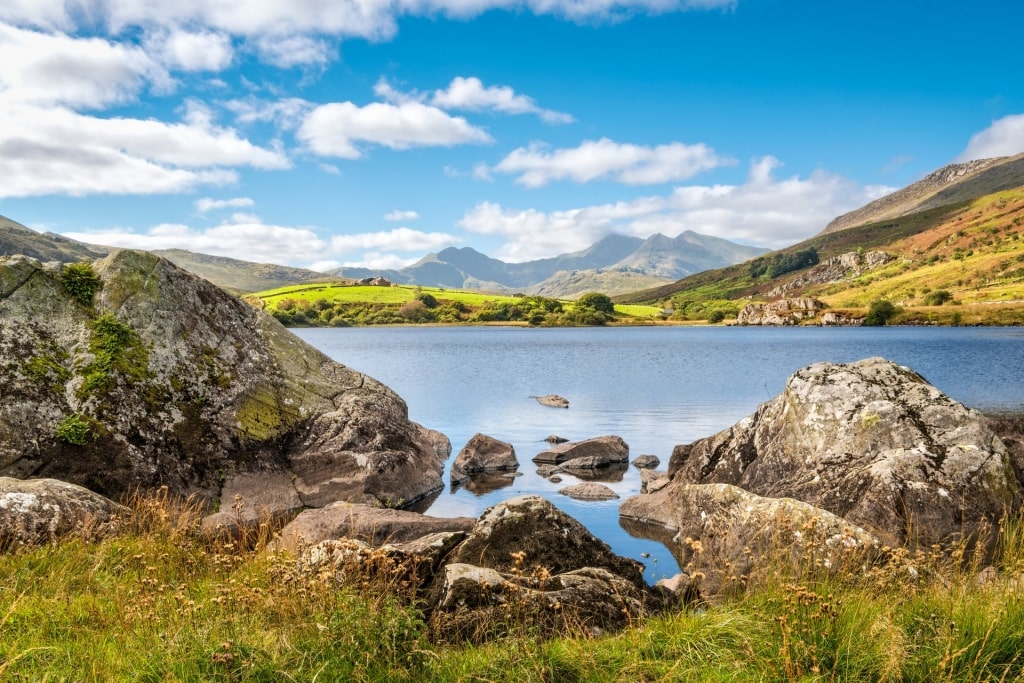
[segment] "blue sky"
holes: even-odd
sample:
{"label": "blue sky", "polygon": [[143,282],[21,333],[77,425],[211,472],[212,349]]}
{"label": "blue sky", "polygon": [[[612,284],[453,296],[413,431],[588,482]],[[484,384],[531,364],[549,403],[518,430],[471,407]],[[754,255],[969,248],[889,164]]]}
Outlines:
{"label": "blue sky", "polygon": [[153,249],[175,248],[320,269],[341,265],[399,267],[447,246],[469,246],[504,260],[519,261],[580,249],[611,232],[642,236],[691,230],[754,245],[779,248],[819,232],[829,220],[950,162],[1024,152],[1024,53],[1015,34],[1024,21],[1024,3],[986,0],[971,3],[907,0],[844,2],[785,0],[264,0],[4,0],[0,13],[0,214],[35,228],[103,244]]}

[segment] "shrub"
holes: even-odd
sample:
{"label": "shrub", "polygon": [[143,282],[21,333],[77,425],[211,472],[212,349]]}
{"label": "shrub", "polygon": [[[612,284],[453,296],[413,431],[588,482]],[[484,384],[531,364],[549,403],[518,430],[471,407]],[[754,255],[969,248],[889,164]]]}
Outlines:
{"label": "shrub", "polygon": [[934,306],[940,306],[949,301],[953,298],[950,292],[946,290],[937,290],[927,293],[923,300],[925,305]]}
{"label": "shrub", "polygon": [[64,266],[61,275],[61,282],[66,292],[77,302],[83,306],[87,307],[91,306],[94,295],[100,287],[101,282],[95,273],[90,263],[74,263]]}
{"label": "shrub", "polygon": [[423,302],[419,300],[413,300],[407,302],[400,307],[398,311],[398,315],[407,320],[413,322],[426,322],[431,321],[433,317],[427,305]]}
{"label": "shrub", "polygon": [[76,414],[66,416],[57,426],[55,430],[56,437],[69,445],[84,446],[91,435],[91,429],[89,421]]}
{"label": "shrub", "polygon": [[708,316],[707,320],[709,323],[716,324],[722,322],[726,317],[725,313],[721,310],[715,310]]}
{"label": "shrub", "polygon": [[890,302],[881,300],[871,302],[868,313],[863,322],[864,325],[873,326],[884,326],[898,311],[896,307]]}
{"label": "shrub", "polygon": [[438,306],[438,302],[436,298],[432,295],[428,293],[421,293],[415,299],[421,302],[429,309],[433,309]]}
{"label": "shrub", "polygon": [[577,309],[582,308],[612,315],[615,313],[613,303],[608,295],[598,292],[584,293],[577,299],[576,304]]}

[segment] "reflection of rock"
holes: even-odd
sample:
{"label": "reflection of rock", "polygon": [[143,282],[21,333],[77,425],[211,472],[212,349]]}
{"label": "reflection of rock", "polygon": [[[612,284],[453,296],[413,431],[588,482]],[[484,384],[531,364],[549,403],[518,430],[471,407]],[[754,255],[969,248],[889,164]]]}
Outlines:
{"label": "reflection of rock", "polygon": [[623,480],[625,474],[628,470],[628,466],[625,462],[597,468],[585,467],[580,469],[569,467],[577,461],[575,460],[566,462],[563,466],[564,472],[568,473],[579,479],[586,481],[609,482],[618,482]]}
{"label": "reflection of rock", "polygon": [[700,585],[705,596],[716,594],[731,581],[741,581],[761,559],[783,552],[828,566],[838,567],[846,560],[863,560],[864,555],[854,553],[876,547],[875,539],[862,529],[830,513],[803,502],[787,498],[765,498],[726,484],[692,485],[674,482],[654,493],[630,497],[620,507],[620,519],[631,521],[630,529],[663,542],[669,537],[668,545],[684,570],[692,577],[699,573],[705,577]]}
{"label": "reflection of rock", "polygon": [[618,436],[608,435],[575,442],[566,442],[540,452],[533,458],[533,462],[561,465],[567,461],[579,458],[595,458],[588,467],[592,468],[610,465],[614,463],[628,462],[628,445]]}
{"label": "reflection of rock", "polygon": [[127,509],[100,495],[79,486],[52,479],[23,480],[0,476],[0,550],[25,545],[41,545],[54,542],[70,535],[79,535],[86,538],[101,538],[117,531],[119,519],[128,513]]}
{"label": "reflection of rock", "polygon": [[592,482],[586,482],[565,487],[559,490],[559,493],[578,500],[593,500],[598,501],[616,499],[620,497],[613,490],[604,485]]}
{"label": "reflection of rock", "polygon": [[632,463],[633,466],[642,469],[648,468],[651,469],[657,468],[660,464],[660,460],[657,456],[649,454],[643,454],[634,459]]}
{"label": "reflection of rock", "polygon": [[952,400],[912,371],[879,357],[848,364],[819,363],[802,369],[789,378],[783,393],[728,430],[674,450],[669,467],[674,483],[730,483],[762,496],[794,498],[831,512],[879,536],[887,544],[919,543],[926,546],[975,532],[983,522],[994,526],[1002,515],[1019,509],[1021,493],[1004,445],[990,429],[982,415]]}
{"label": "reflection of rock", "polygon": [[559,408],[569,408],[569,401],[563,397],[553,394],[542,396],[530,396],[541,404],[547,406]]}
{"label": "reflection of rock", "polygon": [[557,444],[564,443],[569,440],[565,438],[554,434],[552,434],[545,438],[545,441],[551,444]]}
{"label": "reflection of rock", "polygon": [[338,502],[324,507],[304,511],[280,531],[279,547],[292,550],[302,545],[312,545],[322,541],[343,538],[357,539],[375,545],[410,541],[425,535],[440,532],[467,531],[472,528],[475,522],[472,518],[446,518],[432,517],[409,511]]}
{"label": "reflection of rock", "polygon": [[545,478],[549,478],[556,474],[562,473],[564,471],[560,467],[550,464],[543,464],[538,466],[536,471],[537,475]]}
{"label": "reflection of rock", "polygon": [[477,433],[470,439],[457,456],[452,465],[450,474],[452,483],[460,483],[473,476],[484,472],[507,471],[514,471],[518,466],[513,445],[483,434]]}
{"label": "reflection of rock", "polygon": [[478,496],[486,494],[510,485],[514,482],[514,478],[502,473],[480,473],[469,477],[457,484],[453,484],[453,488],[464,488],[468,491]]}

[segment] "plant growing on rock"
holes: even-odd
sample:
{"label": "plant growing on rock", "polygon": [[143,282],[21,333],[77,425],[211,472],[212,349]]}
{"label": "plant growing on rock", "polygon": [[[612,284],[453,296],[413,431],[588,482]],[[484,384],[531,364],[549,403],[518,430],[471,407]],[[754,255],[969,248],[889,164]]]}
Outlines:
{"label": "plant growing on rock", "polygon": [[92,265],[88,263],[73,263],[65,266],[61,274],[61,281],[64,288],[73,299],[83,306],[90,307],[95,294],[101,286],[101,282],[93,269]]}
{"label": "plant growing on rock", "polygon": [[60,440],[70,445],[79,446],[84,446],[92,435],[90,424],[88,420],[77,414],[73,414],[65,417],[57,426],[55,430],[55,436]]}

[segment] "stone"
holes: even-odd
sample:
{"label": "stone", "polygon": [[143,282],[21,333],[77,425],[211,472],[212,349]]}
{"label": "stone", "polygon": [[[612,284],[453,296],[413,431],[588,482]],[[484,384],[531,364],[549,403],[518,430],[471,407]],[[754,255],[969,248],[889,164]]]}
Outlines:
{"label": "stone", "polygon": [[821,301],[811,298],[796,298],[794,299],[782,299],[766,303],[750,303],[743,307],[737,316],[736,325],[786,326],[796,325],[804,320],[816,317],[828,306]]}
{"label": "stone", "polygon": [[633,460],[632,465],[637,468],[642,469],[656,469],[660,464],[660,458],[654,455],[645,454],[639,456]]}
{"label": "stone", "polygon": [[909,369],[882,358],[871,358],[848,364],[817,363],[791,375],[782,394],[759,407],[755,413],[723,432],[674,449],[668,469],[675,483],[729,483],[759,495],[775,498],[789,497],[829,511],[878,536],[886,545],[943,544],[971,536],[982,527],[995,528],[1001,516],[1019,509],[1022,495],[1007,450],[981,414],[954,401]]}
{"label": "stone", "polygon": [[405,510],[390,509],[343,502],[336,502],[320,508],[305,510],[280,531],[279,538],[274,545],[275,549],[294,551],[304,546],[311,546],[326,540],[335,540],[343,538],[354,539],[376,546],[413,541],[428,534],[443,532],[467,532],[474,527],[476,520],[467,517],[447,518],[435,517]]}
{"label": "stone", "polygon": [[530,396],[542,405],[558,408],[569,408],[569,401],[563,397],[553,394],[542,396]]}
{"label": "stone", "polygon": [[543,464],[537,467],[536,474],[545,478],[549,478],[555,475],[563,472],[563,468],[550,464]]}
{"label": "stone", "polygon": [[591,500],[596,501],[616,499],[620,497],[610,488],[602,484],[591,482],[585,482],[561,488],[558,492],[563,495],[579,500]]}
{"label": "stone", "polygon": [[450,471],[450,478],[453,483],[461,483],[474,475],[486,472],[513,471],[517,469],[519,464],[515,454],[514,448],[511,444],[477,432],[467,443],[455,458]]}
{"label": "stone", "polygon": [[624,628],[647,614],[657,595],[641,589],[608,570],[589,567],[554,575],[543,573],[528,576],[502,573],[490,568],[461,563],[452,563],[445,566],[440,581],[437,603],[431,614],[430,623],[432,634],[439,641],[453,643],[481,643],[521,631],[527,624],[532,636],[547,638],[563,634],[586,635]]}
{"label": "stone", "polygon": [[[594,536],[579,522],[539,496],[527,495],[510,499],[489,508],[483,513],[465,539],[452,553],[448,561],[486,567],[505,573],[520,569],[530,571],[535,567],[541,567],[551,574],[559,574],[587,567],[606,569],[628,581],[639,589],[646,589],[642,563],[615,555],[607,544]],[[524,553],[518,565],[512,554]]]}
{"label": "stone", "polygon": [[551,444],[557,444],[564,443],[569,440],[565,438],[554,434],[551,434],[543,440]]}
{"label": "stone", "polygon": [[395,507],[408,506],[440,490],[447,438],[411,422],[403,399],[379,382],[335,362],[297,338],[269,316],[155,255],[129,250],[116,250],[91,264],[100,286],[90,300],[78,301],[62,286],[63,265],[17,256],[0,258],[0,425],[0,476],[39,476],[59,478],[110,497],[166,485],[172,495],[194,495],[208,507],[230,510],[239,494],[246,523],[343,500]]}
{"label": "stone", "polygon": [[[620,436],[608,435],[576,442],[566,442],[540,452],[533,458],[534,462],[544,464],[564,465],[567,461],[587,457],[597,458],[606,465],[628,462],[629,447]],[[591,467],[604,465],[589,465]]]}
{"label": "stone", "polygon": [[357,539],[325,540],[302,550],[299,556],[299,565],[302,570],[311,573],[333,572],[335,580],[340,584],[348,583],[358,587],[364,579],[378,582],[383,580],[393,586],[406,581],[406,589],[414,594],[423,594],[447,555],[466,535],[462,532],[437,532],[410,541],[391,544],[373,545]]}
{"label": "stone", "polygon": [[879,546],[878,540],[868,532],[824,510],[790,498],[766,498],[727,484],[687,484],[675,481],[655,492],[631,497],[620,505],[620,520],[628,532],[664,542],[673,553],[683,570],[705,598],[718,594],[726,588],[739,586],[761,561],[785,557],[812,567],[816,562],[827,567],[855,566]]}
{"label": "stone", "polygon": [[664,487],[671,481],[667,473],[649,469],[641,470],[641,493],[652,493],[657,491]]}
{"label": "stone", "polygon": [[29,545],[42,545],[56,542],[70,536],[78,536],[90,540],[102,538],[117,532],[128,513],[128,509],[102,496],[80,486],[52,479],[39,479],[25,480],[0,476],[0,550]]}

